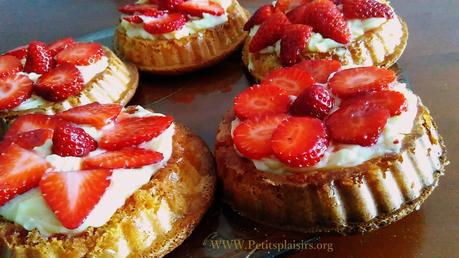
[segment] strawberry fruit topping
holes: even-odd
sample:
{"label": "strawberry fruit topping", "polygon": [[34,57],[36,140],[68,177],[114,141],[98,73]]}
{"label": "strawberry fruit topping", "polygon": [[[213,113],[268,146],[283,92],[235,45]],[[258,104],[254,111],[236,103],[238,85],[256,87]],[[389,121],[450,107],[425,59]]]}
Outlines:
{"label": "strawberry fruit topping", "polygon": [[[81,92],[84,86],[83,79],[81,73],[74,65],[68,64],[62,64],[51,70],[40,77],[36,82],[34,86],[35,93],[40,96],[48,100],[53,101],[60,101],[77,94]],[[65,50],[58,54],[60,54],[67,50]]]}
{"label": "strawberry fruit topping", "polygon": [[260,7],[250,18],[246,23],[244,26],[244,30],[246,31],[250,30],[253,26],[262,24],[265,20],[269,18],[274,12],[274,8],[271,4],[267,4]]}
{"label": "strawberry fruit topping", "polygon": [[181,29],[185,24],[187,21],[186,17],[183,14],[175,12],[169,12],[155,18],[155,19],[144,24],[144,29],[148,32],[152,34],[161,34],[170,32]]}
{"label": "strawberry fruit topping", "polygon": [[82,157],[88,155],[89,153],[97,148],[97,142],[87,133],[81,128],[74,126],[69,123],[61,123],[54,130],[52,151],[53,153],[63,157],[69,156]]}
{"label": "strawberry fruit topping", "polygon": [[281,39],[281,45],[280,58],[282,66],[286,67],[291,66],[295,64],[301,60],[301,54],[303,50],[304,50],[312,32],[312,27],[307,25],[299,24],[289,24],[284,27],[284,32]]}
{"label": "strawberry fruit topping", "polygon": [[179,5],[185,1],[183,0],[163,0],[159,1],[159,8],[163,10],[176,10]]}
{"label": "strawberry fruit topping", "polygon": [[23,148],[31,151],[34,147],[41,146],[49,139],[52,139],[53,134],[53,130],[47,129],[36,129],[34,130],[20,133],[16,134],[4,139],[0,144],[0,153],[5,151],[6,148],[14,143]]}
{"label": "strawberry fruit topping", "polygon": [[321,83],[326,83],[331,73],[338,71],[341,67],[340,61],[334,60],[330,60],[323,59],[319,60],[306,60],[299,63],[293,66],[295,68],[306,71],[313,77],[316,82]]}
{"label": "strawberry fruit topping", "polygon": [[139,14],[149,16],[154,16],[158,15],[158,11],[157,7],[159,6],[152,4],[130,4],[123,6],[118,9],[122,13],[131,15],[132,14]]}
{"label": "strawberry fruit topping", "polygon": [[295,101],[290,108],[290,114],[297,116],[312,116],[321,119],[325,118],[329,113],[333,107],[334,99],[330,92],[325,87],[318,85],[313,85],[302,92]]}
{"label": "strawberry fruit topping", "polygon": [[55,61],[48,48],[46,44],[42,42],[38,41],[32,41],[28,46],[28,50],[26,58],[26,62],[24,68],[24,72],[30,73],[35,72],[33,73],[44,74],[55,66]]}
{"label": "strawberry fruit topping", "polygon": [[17,74],[19,75],[14,75],[0,80],[0,110],[9,109],[19,106],[20,104],[31,96],[33,88],[33,81],[29,79],[27,75],[21,75]]}
{"label": "strawberry fruit topping", "polygon": [[22,59],[26,57],[27,55],[28,49],[28,45],[22,45],[24,46],[20,46],[8,51],[5,55],[11,55],[17,57],[18,59]]}
{"label": "strawberry fruit topping", "polygon": [[17,57],[10,55],[2,55],[4,56],[0,56],[0,79],[8,77],[17,73],[18,72],[22,71],[22,66],[21,62]]}
{"label": "strawberry fruit topping", "polygon": [[393,18],[394,14],[393,10],[387,5],[376,0],[343,0],[343,10],[344,16],[348,19],[358,19],[377,18],[375,17],[384,18]]}
{"label": "strawberry fruit topping", "polygon": [[110,122],[116,119],[122,109],[122,105],[116,104],[106,104],[93,103],[81,106],[70,109],[57,114],[57,117],[61,118],[70,122],[78,124],[86,124],[91,125],[97,128],[101,128]]}
{"label": "strawberry fruit topping", "polygon": [[41,114],[27,114],[17,118],[10,126],[9,129],[5,135],[5,138],[12,137],[13,135],[38,129],[48,129],[53,130],[63,121],[57,117]]}
{"label": "strawberry fruit topping", "polygon": [[188,0],[178,5],[177,9],[182,12],[189,15],[199,17],[203,17],[203,13],[207,13],[212,15],[217,16],[223,15],[225,11],[224,10],[221,6],[221,5],[217,3],[212,1],[192,0]]}
{"label": "strawberry fruit topping", "polygon": [[281,68],[273,71],[264,78],[261,82],[262,85],[270,84],[283,89],[290,95],[298,96],[300,94],[307,88],[311,87],[315,83],[311,76],[307,72],[294,68]]}
{"label": "strawberry fruit topping", "polygon": [[129,16],[123,17],[123,20],[128,21],[126,22],[134,23],[138,24],[143,23],[143,20],[140,16],[136,15],[133,15]]}
{"label": "strawberry fruit topping", "polygon": [[307,3],[311,1],[309,0],[280,0],[276,1],[275,9],[281,11],[286,12],[297,7]]}
{"label": "strawberry fruit topping", "polygon": [[53,57],[63,50],[75,44],[76,43],[74,39],[70,37],[66,37],[68,38],[64,38],[52,43],[49,47],[49,50],[52,57],[53,55]]}
{"label": "strawberry fruit topping", "polygon": [[282,12],[278,11],[273,14],[266,20],[261,24],[257,32],[251,40],[249,44],[249,52],[257,52],[267,47],[272,45],[277,42],[281,38],[284,26],[290,23],[286,16]]}
{"label": "strawberry fruit topping", "polygon": [[163,159],[163,155],[161,153],[151,150],[144,149],[136,147],[129,147],[118,150],[106,152],[90,157],[85,157],[82,161],[82,169],[94,169],[98,168],[113,169],[117,169],[122,168],[126,169],[137,168],[157,163]]}
{"label": "strawberry fruit topping", "polygon": [[370,92],[346,99],[341,105],[342,106],[359,102],[367,103],[373,105],[377,105],[386,108],[389,112],[391,117],[392,116],[398,115],[407,110],[407,104],[406,99],[402,93],[394,91],[385,91],[378,91]]}
{"label": "strawberry fruit topping", "polygon": [[68,63],[77,66],[86,66],[95,63],[100,60],[105,53],[102,47],[99,43],[95,43],[79,42],[81,43],[76,43],[68,47],[57,54],[56,57],[57,62],[60,64]]}

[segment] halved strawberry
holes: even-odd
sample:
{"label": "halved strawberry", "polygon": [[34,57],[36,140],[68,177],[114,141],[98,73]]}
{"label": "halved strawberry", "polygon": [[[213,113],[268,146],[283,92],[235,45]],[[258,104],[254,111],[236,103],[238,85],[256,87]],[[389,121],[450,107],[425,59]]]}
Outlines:
{"label": "halved strawberry", "polygon": [[272,144],[273,152],[280,161],[291,167],[307,167],[315,165],[325,153],[329,143],[325,125],[321,120],[309,117],[291,117],[282,122],[274,132],[272,136]]}
{"label": "halved strawberry", "polygon": [[31,151],[34,147],[41,146],[47,141],[45,140],[51,139],[53,135],[53,130],[47,129],[37,129],[35,130],[29,131],[16,134],[9,137],[5,137],[0,143],[0,153],[6,151],[7,147],[14,143],[23,148]]}
{"label": "halved strawberry", "polygon": [[8,51],[5,55],[11,55],[16,57],[21,60],[27,56],[28,49],[28,45],[22,45],[24,46],[20,46]]}
{"label": "halved strawberry", "polygon": [[353,97],[345,100],[341,103],[341,107],[359,102],[367,103],[373,105],[377,105],[388,109],[390,116],[398,115],[407,110],[407,104],[406,99],[402,93],[394,91],[384,90],[386,91],[380,91],[370,92]]}
{"label": "halved strawberry", "polygon": [[297,116],[312,116],[321,119],[325,118],[329,113],[333,107],[334,99],[328,89],[322,86],[318,85],[313,85],[302,92],[295,101],[290,108],[291,114]]}
{"label": "halved strawberry", "polygon": [[317,60],[306,60],[299,63],[293,66],[295,68],[306,71],[313,77],[316,82],[321,83],[326,83],[331,73],[338,71],[341,67],[341,63],[336,60],[332,60],[321,59]]}
{"label": "halved strawberry", "polygon": [[344,16],[348,19],[363,19],[380,17],[381,18],[394,18],[394,13],[391,7],[386,4],[380,2],[376,0],[343,0],[343,10]]}
{"label": "halved strawberry", "polygon": [[352,104],[342,106],[325,120],[331,139],[339,143],[350,144],[357,144],[363,146],[369,146],[376,143],[380,134],[385,126],[387,121],[390,116],[389,111],[383,107],[364,102],[357,102]]}
{"label": "halved strawberry", "polygon": [[70,156],[78,157],[82,157],[88,155],[89,153],[97,148],[97,142],[87,133],[81,128],[75,126],[69,123],[61,123],[54,130],[52,151],[53,153],[63,157]]}
{"label": "halved strawberry", "polygon": [[158,13],[158,6],[154,4],[130,4],[123,6],[118,9],[122,13],[131,15],[132,14],[140,14],[150,16],[156,16]]}
{"label": "halved strawberry", "polygon": [[84,66],[88,65],[93,64],[100,60],[105,53],[102,47],[99,43],[95,43],[79,42],[81,43],[76,43],[68,47],[60,52],[56,55],[56,59],[59,64],[63,64],[66,63],[78,66]]}
{"label": "halved strawberry", "polygon": [[103,133],[99,143],[100,148],[108,150],[118,150],[130,146],[137,145],[150,140],[158,136],[172,124],[173,118],[169,116],[150,116],[146,117],[130,117],[119,120],[115,123],[114,127],[103,131]]}
{"label": "halved strawberry", "polygon": [[0,154],[0,206],[1,206],[18,195],[22,194],[35,187],[39,184],[41,178],[49,168],[51,170],[51,165],[44,159],[33,152],[27,150],[15,144],[11,144],[4,152]]}
{"label": "halved strawberry", "polygon": [[0,80],[0,110],[9,109],[19,106],[20,104],[31,96],[33,87],[33,81],[30,80],[28,76],[24,75],[17,74]]}
{"label": "halved strawberry", "polygon": [[278,11],[273,14],[261,24],[257,32],[251,40],[249,44],[249,51],[254,53],[274,44],[281,39],[283,28],[285,25],[290,23],[286,16],[282,12]]}
{"label": "halved strawberry", "polygon": [[286,67],[291,66],[295,64],[301,60],[301,54],[306,47],[307,42],[308,42],[312,32],[312,27],[307,25],[299,24],[289,24],[284,27],[284,31],[281,40],[281,45],[280,58],[282,66]]}
{"label": "halved strawberry", "polygon": [[170,32],[181,29],[185,24],[187,20],[184,14],[180,13],[172,12],[168,13],[165,13],[162,15],[155,18],[155,19],[144,24],[144,29],[148,32],[152,34],[162,34]]}
{"label": "halved strawberry", "polygon": [[303,4],[303,5],[298,6],[290,11],[286,13],[286,15],[290,22],[294,24],[305,24],[305,21],[307,13],[306,14],[307,8],[307,4]]}
{"label": "halved strawberry", "polygon": [[276,10],[280,10],[281,11],[286,12],[295,8],[299,6],[307,3],[311,1],[312,0],[278,0],[275,5]]}
{"label": "halved strawberry", "polygon": [[242,120],[257,116],[262,116],[287,113],[290,103],[290,99],[288,93],[284,89],[270,85],[254,85],[237,95],[234,100],[234,110],[237,117]]}
{"label": "halved strawberry", "polygon": [[372,67],[365,67],[353,68],[339,71],[331,78],[328,84],[329,88],[331,89],[332,93],[340,97],[348,97],[363,92],[383,90],[388,88],[388,85],[396,79],[396,74],[391,70],[383,68]]}
{"label": "halved strawberry", "polygon": [[253,26],[261,24],[267,19],[274,13],[274,8],[271,4],[267,4],[262,6],[256,11],[255,12],[246,23],[244,26],[244,30],[246,31],[250,30]]}
{"label": "halved strawberry", "polygon": [[[69,64],[62,64],[42,75],[36,82],[34,86],[35,93],[45,99],[52,101],[60,101],[72,96],[76,95],[82,91],[84,86],[82,75],[80,71],[73,65]],[[62,53],[68,49],[66,49],[59,53],[58,56]]]}
{"label": "halved strawberry", "polygon": [[28,50],[26,58],[26,62],[24,66],[24,72],[30,73],[35,72],[33,73],[44,74],[55,66],[55,61],[48,48],[46,44],[40,41],[32,41],[28,46]]}
{"label": "halved strawberry", "polygon": [[184,2],[177,6],[178,10],[189,15],[199,17],[203,17],[203,13],[207,13],[212,15],[217,16],[223,15],[225,11],[221,6],[219,3],[211,1],[193,0],[189,0]]}
{"label": "halved strawberry", "polygon": [[53,57],[63,50],[75,44],[76,43],[74,39],[70,37],[68,37],[56,41],[52,43],[49,47],[49,50],[52,57],[53,55]]}
{"label": "halved strawberry", "polygon": [[270,156],[272,152],[271,142],[272,134],[279,124],[289,116],[285,114],[274,115],[259,117],[254,117],[243,121],[236,128],[233,133],[233,138],[234,144],[237,150],[246,157],[252,159],[261,159]]}
{"label": "halved strawberry", "polygon": [[76,229],[83,223],[89,214],[100,200],[111,182],[110,178],[112,174],[111,170],[101,169],[90,170],[63,172],[53,172],[45,174],[39,184],[42,195],[47,204],[54,213],[63,226],[69,229]]}
{"label": "halved strawberry", "polygon": [[3,55],[1,56],[0,57],[0,79],[5,78],[14,74],[21,71],[22,69],[22,65],[20,60],[14,56],[10,55]]}
{"label": "halved strawberry", "polygon": [[134,23],[138,24],[143,23],[143,19],[140,16],[136,15],[133,15],[129,16],[123,17],[124,20],[131,23]]}
{"label": "halved strawberry", "polygon": [[115,120],[121,111],[123,105],[115,104],[106,104],[93,103],[81,106],[70,109],[57,114],[57,117],[61,118],[68,121],[78,124],[88,124],[93,126],[97,128],[100,128],[112,121]]}
{"label": "halved strawberry", "polygon": [[126,169],[137,168],[153,164],[160,162],[163,158],[163,154],[152,150],[144,149],[136,147],[128,147],[119,150],[106,152],[91,157],[87,157],[82,160],[82,169],[94,169],[98,168],[113,169],[125,168]]}
{"label": "halved strawberry", "polygon": [[58,124],[62,123],[63,121],[55,116],[51,116],[42,114],[25,114],[27,115],[20,116],[11,124],[7,132],[4,137],[7,138],[23,132],[26,132],[38,129],[47,129],[54,130]]}
{"label": "halved strawberry", "polygon": [[184,0],[163,0],[159,1],[159,8],[163,10],[176,10],[178,6],[184,2]]}
{"label": "halved strawberry", "polygon": [[269,84],[283,89],[290,95],[298,96],[300,94],[307,88],[312,86],[315,83],[311,76],[307,72],[294,68],[280,68],[273,71],[265,77],[261,82],[262,85]]}

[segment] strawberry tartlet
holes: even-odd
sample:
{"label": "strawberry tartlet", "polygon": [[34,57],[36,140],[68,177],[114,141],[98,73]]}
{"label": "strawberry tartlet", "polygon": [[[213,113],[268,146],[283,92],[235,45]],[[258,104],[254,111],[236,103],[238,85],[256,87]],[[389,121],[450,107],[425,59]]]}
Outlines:
{"label": "strawberry tartlet", "polygon": [[110,50],[97,43],[76,42],[71,38],[65,38],[48,45],[40,41],[33,41],[28,44],[9,51],[0,56],[0,117],[8,120],[22,114],[41,112],[51,114],[77,106],[94,102],[126,104],[134,94],[138,83],[138,75],[137,68],[133,65],[124,63]]}
{"label": "strawberry tartlet", "polygon": [[341,65],[349,67],[364,66],[390,67],[397,61],[402,54],[406,46],[408,37],[408,29],[404,22],[394,11],[387,1],[383,0],[279,0],[270,5],[265,5],[259,8],[246,24],[244,28],[250,31],[243,52],[243,60],[251,74],[259,80],[274,69],[281,67],[289,67],[303,60],[320,59],[332,59],[340,61]]}
{"label": "strawberry tartlet", "polygon": [[218,62],[232,53],[242,45],[247,35],[243,27],[249,16],[248,12],[240,6],[237,0],[151,0],[149,1],[139,1],[135,4],[129,4],[118,9],[122,14],[116,33],[114,45],[116,52],[127,60],[133,63],[142,71],[160,74],[178,74],[195,70],[209,66]]}
{"label": "strawberry tartlet", "polygon": [[[346,69],[337,68],[324,59],[319,70],[313,72],[296,68],[279,68],[267,76],[262,82],[243,91],[234,99],[234,110],[226,114],[219,128],[216,141],[216,157],[219,177],[222,182],[225,201],[237,211],[256,221],[291,230],[306,232],[331,232],[347,233],[371,231],[398,220],[419,208],[437,185],[447,163],[445,147],[429,112],[418,97],[402,83],[397,81],[393,71],[372,66]],[[318,83],[323,76],[329,78],[324,82]]]}
{"label": "strawberry tartlet", "polygon": [[214,195],[215,179],[212,156],[202,140],[190,132],[186,127],[174,122],[172,117],[156,113],[138,106],[123,107],[118,104],[106,104],[92,103],[64,111],[52,116],[43,114],[27,114],[14,120],[0,145],[0,246],[0,255],[8,257],[161,257],[176,247],[190,234],[210,205]]}

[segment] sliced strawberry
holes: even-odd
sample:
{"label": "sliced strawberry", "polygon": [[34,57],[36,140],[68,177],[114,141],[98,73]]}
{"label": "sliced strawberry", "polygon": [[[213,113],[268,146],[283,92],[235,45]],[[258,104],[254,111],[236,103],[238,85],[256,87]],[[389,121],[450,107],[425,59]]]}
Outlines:
{"label": "sliced strawberry", "polygon": [[163,158],[163,155],[161,153],[151,150],[144,149],[136,147],[128,147],[115,151],[105,152],[91,157],[87,157],[82,160],[82,169],[94,169],[98,168],[113,169],[126,168],[124,169],[138,168],[160,162]]}
{"label": "sliced strawberry", "polygon": [[143,19],[140,16],[136,15],[130,15],[132,16],[127,16],[122,18],[128,22],[133,23],[134,23],[138,24],[143,23]]}
{"label": "sliced strawberry", "polygon": [[299,24],[289,24],[284,27],[284,31],[281,40],[281,45],[280,58],[282,66],[286,67],[291,66],[295,64],[301,60],[301,54],[306,47],[307,42],[308,42],[312,32],[312,27],[307,25]]}
{"label": "sliced strawberry", "polygon": [[332,60],[321,59],[317,60],[306,60],[299,63],[292,67],[306,71],[313,77],[316,82],[321,83],[326,83],[331,74],[341,69],[341,63],[336,60]]}
{"label": "sliced strawberry", "polygon": [[54,130],[52,151],[53,153],[63,157],[69,156],[82,157],[88,155],[89,153],[97,148],[97,142],[87,133],[81,128],[74,126],[69,123],[61,123]]}
{"label": "sliced strawberry", "polygon": [[272,144],[273,152],[280,161],[291,167],[307,167],[312,166],[317,163],[324,154],[329,144],[327,133],[324,123],[319,119],[307,117],[291,117],[282,122],[274,132],[272,136]]}
{"label": "sliced strawberry", "polygon": [[293,9],[287,13],[286,14],[287,17],[291,23],[296,24],[304,24],[305,22],[305,18],[307,14],[307,4],[303,4]]}
{"label": "sliced strawberry", "polygon": [[26,150],[15,144],[12,144],[7,148],[5,152],[0,154],[0,206],[1,206],[18,195],[22,194],[35,187],[39,184],[41,178],[46,171],[51,168],[51,165],[44,159],[33,152]]}
{"label": "sliced strawberry", "polygon": [[162,34],[171,32],[177,30],[181,29],[185,24],[187,21],[186,16],[180,13],[171,12],[169,13],[165,13],[164,15],[157,17],[153,20],[149,22],[144,24],[144,29],[148,32],[152,34]]}
{"label": "sliced strawberry", "polygon": [[307,72],[294,68],[280,68],[273,71],[264,78],[261,82],[262,85],[269,84],[276,86],[283,89],[290,95],[298,96],[300,94],[307,88],[312,86],[314,84],[314,80],[312,78]]}
{"label": "sliced strawberry", "polygon": [[221,6],[219,3],[211,1],[192,0],[188,0],[188,1],[182,3],[176,8],[180,11],[189,15],[199,17],[203,17],[203,13],[207,13],[212,15],[217,16],[223,15],[225,11]]}
{"label": "sliced strawberry", "polygon": [[274,8],[271,4],[267,4],[262,6],[256,11],[255,12],[246,23],[244,26],[244,30],[246,31],[250,30],[253,26],[262,24],[265,20],[269,18],[274,12]]}
{"label": "sliced strawberry", "polygon": [[158,15],[158,6],[154,4],[130,4],[123,6],[118,9],[122,13],[131,15],[132,14],[140,14],[150,16],[154,16]]}
{"label": "sliced strawberry", "polygon": [[158,136],[172,124],[173,118],[169,116],[150,116],[148,117],[131,117],[120,120],[115,123],[114,127],[103,131],[99,144],[100,147],[107,150],[117,150],[126,147],[140,144],[149,141]]}
{"label": "sliced strawberry", "polygon": [[74,45],[76,43],[74,39],[70,37],[66,37],[68,38],[64,38],[52,43],[49,47],[49,49],[51,56],[55,57],[58,53],[67,48],[70,46]]}
{"label": "sliced strawberry", "polygon": [[45,115],[41,114],[27,114],[17,118],[10,126],[7,132],[4,137],[7,138],[23,132],[26,132],[38,129],[47,129],[54,130],[58,124],[62,123],[62,120],[54,116]]}
{"label": "sliced strawberry", "polygon": [[56,59],[59,64],[63,64],[66,63],[78,66],[84,66],[96,63],[98,61],[105,55],[105,53],[102,47],[99,43],[93,43],[79,42],[81,43],[76,43],[63,50],[56,55]]}
{"label": "sliced strawberry", "polygon": [[[83,90],[84,84],[81,72],[73,65],[69,64],[62,64],[42,75],[36,82],[34,86],[35,93],[40,96],[48,100],[53,101],[60,101],[72,96],[76,95]],[[67,50],[65,50],[59,53],[60,54]]]}
{"label": "sliced strawberry", "polygon": [[16,57],[21,60],[27,56],[28,49],[28,45],[23,45],[8,51],[5,55],[11,55]]}
{"label": "sliced strawberry", "polygon": [[394,91],[390,91],[386,90],[387,91],[380,91],[370,92],[353,97],[347,99],[341,103],[341,107],[359,102],[367,103],[373,105],[377,105],[388,109],[390,116],[398,115],[407,110],[407,104],[406,99],[402,93]]}
{"label": "sliced strawberry", "polygon": [[390,116],[389,111],[383,107],[363,102],[355,102],[357,103],[342,106],[325,120],[331,139],[339,143],[350,144],[357,144],[363,146],[369,146],[376,143],[380,134],[385,126],[387,121]]}
{"label": "sliced strawberry", "polygon": [[101,169],[95,170],[74,171],[66,172],[54,172],[48,173],[44,176],[39,184],[42,195],[47,204],[54,213],[63,226],[69,229],[76,229],[83,223],[89,214],[100,200],[111,182],[110,178],[112,174],[111,170]]}
{"label": "sliced strawberry", "polygon": [[236,128],[233,133],[233,138],[234,144],[237,150],[246,157],[252,159],[261,159],[269,156],[272,154],[271,141],[272,134],[279,124],[289,116],[282,114],[274,115],[259,117],[255,117],[245,120],[240,124]]}
{"label": "sliced strawberry", "polygon": [[278,0],[275,6],[276,10],[280,10],[281,11],[286,12],[306,3],[310,2],[310,0]]}
{"label": "sliced strawberry", "polygon": [[27,77],[29,76],[17,74],[0,80],[0,110],[11,109],[20,105],[24,101],[30,97],[32,93],[33,85],[32,87],[33,82]]}
{"label": "sliced strawberry", "polygon": [[312,116],[321,119],[325,118],[329,113],[333,107],[334,99],[329,90],[322,86],[318,85],[313,85],[302,92],[295,101],[290,108],[291,114],[297,116]]}
{"label": "sliced strawberry", "polygon": [[363,19],[380,17],[381,18],[394,18],[394,13],[391,7],[386,4],[380,2],[376,0],[343,0],[343,12],[344,16],[348,19]]}
{"label": "sliced strawberry", "polygon": [[41,146],[49,139],[51,139],[53,135],[53,130],[47,129],[37,129],[31,131],[19,133],[7,138],[4,138],[2,142],[0,142],[0,153],[4,152],[8,146],[14,143],[23,148],[31,151],[34,147]]}
{"label": "sliced strawberry", "polygon": [[290,99],[287,92],[281,88],[270,85],[254,85],[237,95],[234,100],[234,109],[236,116],[240,119],[245,119],[257,116],[262,116],[287,113],[290,103]]}
{"label": "sliced strawberry", "polygon": [[0,57],[0,79],[8,77],[17,73],[18,71],[19,73],[22,69],[22,65],[20,60],[14,56],[10,55],[3,55],[1,56]]}
{"label": "sliced strawberry", "polygon": [[184,2],[184,0],[163,0],[159,1],[159,8],[163,10],[176,10],[178,6]]}
{"label": "sliced strawberry", "polygon": [[283,28],[285,25],[290,23],[285,15],[281,12],[276,12],[261,24],[257,32],[251,40],[249,44],[249,51],[254,53],[274,44],[281,39]]}
{"label": "sliced strawberry", "polygon": [[55,61],[48,48],[46,44],[40,41],[32,41],[28,46],[28,50],[26,58],[26,62],[24,68],[24,72],[30,73],[35,72],[33,73],[44,74],[55,66]]}
{"label": "sliced strawberry", "polygon": [[332,92],[334,94],[340,97],[348,97],[354,95],[358,93],[372,91],[376,90],[377,91],[387,89],[389,84],[396,80],[396,74],[391,70],[383,68],[378,68],[373,66],[371,67],[365,67],[353,68],[339,71],[331,78],[328,85]]}
{"label": "sliced strawberry", "polygon": [[88,124],[93,126],[97,128],[101,128],[110,122],[116,119],[122,109],[122,105],[116,104],[106,104],[93,103],[73,108],[62,112],[56,115],[65,120],[78,124]]}

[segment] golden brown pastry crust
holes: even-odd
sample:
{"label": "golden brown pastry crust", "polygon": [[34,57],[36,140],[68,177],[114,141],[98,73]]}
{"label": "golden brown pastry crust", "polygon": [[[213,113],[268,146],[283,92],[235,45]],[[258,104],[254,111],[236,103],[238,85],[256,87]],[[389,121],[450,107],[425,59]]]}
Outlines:
{"label": "golden brown pastry crust", "polygon": [[[215,189],[215,181],[214,162],[211,154],[204,142],[187,128],[182,125],[176,123],[175,132],[173,140],[173,154],[166,167],[158,171],[147,184],[133,194],[105,225],[99,228],[90,228],[78,235],[74,236],[56,235],[47,239],[42,237],[37,230],[27,231],[20,226],[0,218],[0,257],[38,257],[42,258],[55,257],[125,257],[126,251],[123,242],[129,247],[127,257],[162,257],[179,245],[190,235],[212,202]],[[170,230],[164,230],[158,211],[162,205],[167,205],[174,217]]]}

